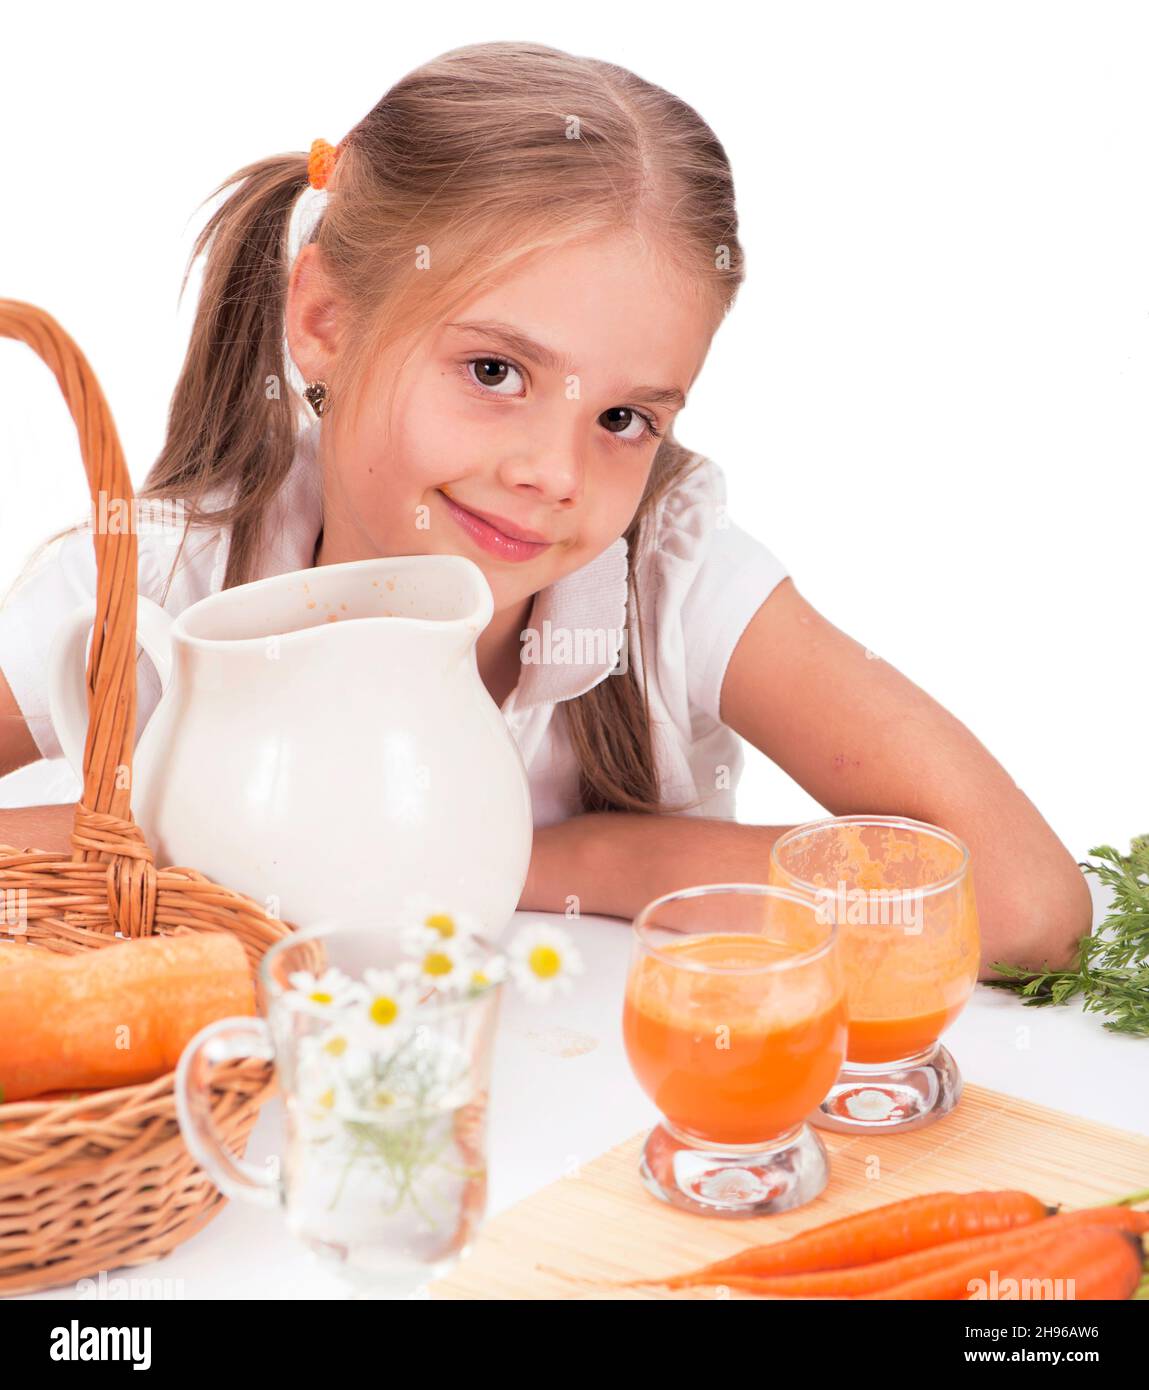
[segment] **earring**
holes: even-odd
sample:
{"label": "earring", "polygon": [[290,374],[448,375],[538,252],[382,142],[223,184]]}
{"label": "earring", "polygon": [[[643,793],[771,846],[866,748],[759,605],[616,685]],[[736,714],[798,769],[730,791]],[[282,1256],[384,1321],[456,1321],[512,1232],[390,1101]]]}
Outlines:
{"label": "earring", "polygon": [[311,406],[317,417],[321,417],[329,406],[329,389],[327,383],[321,380],[317,380],[307,384],[303,392],[304,397]]}

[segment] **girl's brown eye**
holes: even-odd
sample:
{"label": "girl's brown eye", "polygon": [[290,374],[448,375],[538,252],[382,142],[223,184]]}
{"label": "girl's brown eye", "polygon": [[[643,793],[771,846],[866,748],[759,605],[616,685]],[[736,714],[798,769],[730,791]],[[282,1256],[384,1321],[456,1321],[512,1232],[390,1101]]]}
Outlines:
{"label": "girl's brown eye", "polygon": [[604,412],[600,419],[608,430],[620,433],[625,432],[633,417],[633,413],[628,408],[620,407],[615,407]]}
{"label": "girl's brown eye", "polygon": [[607,410],[598,418],[607,431],[628,441],[635,441],[652,432],[649,420],[644,416],[628,407],[615,407]]}
{"label": "girl's brown eye", "polygon": [[513,364],[497,357],[476,357],[468,360],[466,364],[469,376],[478,385],[496,394],[513,395],[518,393],[523,385],[522,374]]}
{"label": "girl's brown eye", "polygon": [[482,385],[499,385],[504,380],[508,369],[505,363],[492,359],[476,359],[477,374]]}

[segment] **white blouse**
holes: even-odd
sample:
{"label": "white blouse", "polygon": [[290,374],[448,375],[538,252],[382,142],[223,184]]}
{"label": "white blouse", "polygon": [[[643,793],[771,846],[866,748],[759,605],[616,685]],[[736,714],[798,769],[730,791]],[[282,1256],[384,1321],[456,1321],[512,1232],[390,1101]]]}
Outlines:
{"label": "white blouse", "polygon": [[[695,455],[695,466],[656,506],[641,553],[634,560],[646,635],[652,654],[647,673],[653,743],[664,799],[703,799],[685,814],[734,819],[736,787],[744,764],[741,740],[718,716],[721,687],[731,653],[752,616],[788,571],[773,552],[727,517],[725,475],[710,459]],[[554,706],[610,678],[621,657],[633,663],[641,690],[644,657],[627,604],[628,544],[621,536],[594,560],[536,594],[528,626],[536,632],[534,658],[528,642],[517,685],[500,707],[529,772],[535,826],[543,827],[579,814],[577,764]],[[49,546],[38,567],[11,591],[0,608],[0,666],[43,757],[55,761],[51,777],[36,784],[45,801],[72,801],[80,795],[80,782],[65,762],[48,714],[46,675],[49,651],[58,625],[76,606],[94,604],[96,574],[90,526]],[[223,586],[231,537],[228,527],[192,528],[174,574],[171,569],[184,528],[172,521],[166,527],[151,521],[139,533],[139,590],[174,615]],[[303,429],[290,472],[273,503],[253,579],[311,567],[323,519],[318,457],[319,420]],[[159,699],[159,681],[149,659],[139,654],[137,738]],[[610,640],[575,640],[580,631],[614,634]],[[222,506],[226,499],[218,491],[204,501],[209,510]],[[556,635],[566,632],[569,649],[556,657]]]}

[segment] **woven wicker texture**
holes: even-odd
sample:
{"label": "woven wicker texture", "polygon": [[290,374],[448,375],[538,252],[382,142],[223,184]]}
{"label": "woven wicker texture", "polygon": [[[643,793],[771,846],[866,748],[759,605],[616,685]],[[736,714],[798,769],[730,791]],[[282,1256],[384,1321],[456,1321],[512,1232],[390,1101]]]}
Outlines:
{"label": "woven wicker texture", "polygon": [[[93,532],[98,575],[96,613],[87,669],[88,730],[84,753],[82,798],[75,808],[72,855],[0,846],[0,899],[11,889],[26,911],[2,950],[25,949],[67,952],[131,947],[116,939],[197,931],[227,931],[239,937],[254,973],[267,948],[293,929],[248,897],[217,884],[190,867],[158,867],[131,810],[131,765],[136,716],[137,535],[130,528],[113,533]],[[225,1201],[185,1147],[177,1123],[172,1072],[150,1082],[58,1099],[0,1104],[0,1295],[27,1292],[158,1258],[201,1229]],[[75,343],[49,315],[34,305],[0,298],[0,335],[28,344],[52,370],[74,419],[94,507],[103,492],[109,506],[130,515],[132,488],[114,422],[94,373]],[[220,1136],[241,1155],[261,1105],[275,1090],[273,1070],[266,1061],[246,1060],[222,1063],[215,1072],[213,1114]]]}

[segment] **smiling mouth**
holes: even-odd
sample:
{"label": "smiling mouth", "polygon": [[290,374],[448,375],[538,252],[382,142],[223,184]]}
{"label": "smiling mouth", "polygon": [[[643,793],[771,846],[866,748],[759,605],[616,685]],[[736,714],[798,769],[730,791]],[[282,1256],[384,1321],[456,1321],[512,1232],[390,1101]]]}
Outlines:
{"label": "smiling mouth", "polygon": [[438,490],[452,516],[475,543],[488,552],[500,558],[516,561],[530,559],[548,549],[553,542],[527,539],[504,531],[487,519],[458,504],[443,488]]}

